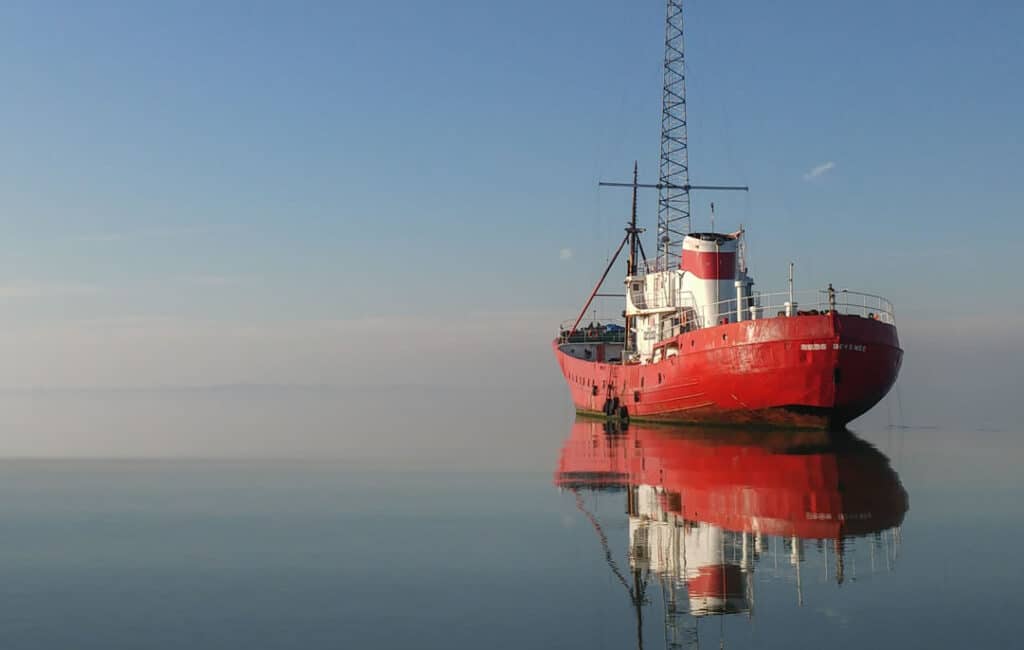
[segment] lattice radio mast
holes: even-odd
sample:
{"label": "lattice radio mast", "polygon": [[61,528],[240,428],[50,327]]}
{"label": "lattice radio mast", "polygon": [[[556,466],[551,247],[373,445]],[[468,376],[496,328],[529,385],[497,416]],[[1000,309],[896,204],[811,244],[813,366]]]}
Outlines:
{"label": "lattice radio mast", "polygon": [[690,208],[685,80],[683,0],[667,0],[664,70],[659,177],[658,226],[657,232],[659,256],[664,269],[678,263],[683,239],[690,230]]}
{"label": "lattice radio mast", "polygon": [[[691,229],[690,190],[731,191],[749,191],[748,186],[706,185],[690,185],[689,178],[685,78],[683,0],[667,0],[659,178],[658,184],[637,183],[636,174],[632,183],[600,181],[599,186],[626,187],[659,190],[657,232],[658,270],[669,270],[679,265],[683,240]],[[646,270],[653,270],[649,264]],[[636,231],[634,223],[631,231]]]}

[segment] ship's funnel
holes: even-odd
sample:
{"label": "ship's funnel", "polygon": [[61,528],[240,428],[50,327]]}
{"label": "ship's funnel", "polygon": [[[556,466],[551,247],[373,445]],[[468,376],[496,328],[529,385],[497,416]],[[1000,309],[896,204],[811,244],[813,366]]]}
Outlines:
{"label": "ship's funnel", "polygon": [[737,267],[736,262],[738,245],[736,236],[731,234],[709,233],[691,233],[686,236],[683,243],[680,268],[703,280],[735,280]]}
{"label": "ship's funnel", "polygon": [[730,319],[737,319],[735,282],[738,278],[737,259],[738,243],[737,236],[733,234],[709,233],[690,233],[683,241],[680,268],[683,272],[682,285],[683,303],[688,299],[694,304],[704,327],[713,326]]}

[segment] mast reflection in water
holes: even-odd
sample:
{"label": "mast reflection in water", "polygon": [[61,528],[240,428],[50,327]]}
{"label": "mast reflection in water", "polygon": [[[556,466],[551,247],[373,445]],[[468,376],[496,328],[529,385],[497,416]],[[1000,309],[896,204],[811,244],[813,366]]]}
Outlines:
{"label": "mast reflection in water", "polygon": [[[755,615],[754,572],[760,570],[792,582],[796,603],[804,605],[803,583],[809,570],[841,584],[847,579],[847,564],[861,553],[867,556],[859,566],[873,573],[893,569],[900,546],[900,526],[908,509],[908,496],[887,457],[870,444],[849,433],[709,430],[632,425],[622,429],[607,422],[579,419],[562,449],[554,484],[575,494],[577,506],[594,528],[611,572],[626,590],[635,609],[638,645],[643,646],[643,614],[657,603],[664,617],[666,647],[697,647],[700,618],[741,613]],[[623,571],[601,522],[587,506],[588,493],[624,491],[629,533],[628,572]],[[820,550],[811,561],[805,552],[808,545]]]}

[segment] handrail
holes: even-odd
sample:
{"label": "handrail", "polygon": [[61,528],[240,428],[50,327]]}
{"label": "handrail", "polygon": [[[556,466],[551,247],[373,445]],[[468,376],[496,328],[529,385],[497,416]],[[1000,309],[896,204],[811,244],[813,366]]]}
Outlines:
{"label": "handrail", "polygon": [[574,333],[567,329],[561,331],[558,339],[560,343],[625,343],[625,330],[611,331],[607,331],[603,328],[578,328]]}
{"label": "handrail", "polygon": [[[833,310],[840,314],[856,315],[882,321],[891,324],[895,324],[895,310],[891,301],[879,295],[847,289],[817,289],[792,293],[792,301],[797,304],[790,307],[796,316],[810,312],[827,313]],[[747,309],[742,320],[750,319],[749,306],[754,305],[760,309],[762,317],[778,316],[780,312],[785,316],[790,299],[790,292],[761,293],[755,292],[753,296],[745,298]],[[718,313],[729,315],[729,310],[720,308],[730,304],[735,314],[735,299],[716,303]]]}
{"label": "handrail", "polygon": [[[764,293],[756,292],[744,298],[742,321],[752,319],[751,306],[759,319],[790,315],[795,316],[819,314],[826,314],[832,311],[842,315],[854,315],[895,325],[895,310],[891,301],[880,295],[843,288],[845,289],[818,289],[793,292],[784,291]],[[735,297],[700,307],[691,292],[683,292],[679,297],[677,307],[680,314],[679,323],[660,333],[658,340],[673,338],[683,332],[716,325],[724,319],[734,323],[737,319]],[[613,342],[620,342],[624,339],[623,332],[610,333],[603,330],[607,324],[624,325],[622,319],[615,316],[610,318],[595,318],[596,328],[588,328],[592,334],[583,336],[582,340]],[[717,314],[718,322],[710,323],[704,318],[706,314]],[[567,334],[564,322],[562,323],[563,336]],[[572,342],[578,342],[575,334]]]}
{"label": "handrail", "polygon": [[[571,328],[575,319],[571,318],[560,323],[558,340],[562,343],[625,343],[625,321],[618,315],[605,315],[598,313],[580,324],[573,332]],[[615,326],[615,331],[608,331],[608,325]]]}
{"label": "handrail", "polygon": [[[744,297],[742,320],[749,320],[751,316],[750,307],[756,306],[760,319],[788,314],[805,315],[812,312],[827,313],[834,308],[838,313],[862,316],[895,325],[895,312],[893,304],[887,299],[879,295],[847,289],[833,290],[831,299],[828,288],[794,292],[782,291],[769,293],[759,292]],[[736,321],[736,296],[698,307],[698,303],[692,293],[687,291],[679,293],[679,300],[673,305],[666,301],[665,306],[674,306],[684,312],[693,312],[695,316],[690,324],[681,326],[683,330],[715,325],[719,323],[705,321],[704,316],[710,314],[717,315],[719,319],[728,318],[731,323]],[[647,305],[651,310],[663,306],[660,302],[655,306]],[[786,308],[791,298],[795,305]]]}

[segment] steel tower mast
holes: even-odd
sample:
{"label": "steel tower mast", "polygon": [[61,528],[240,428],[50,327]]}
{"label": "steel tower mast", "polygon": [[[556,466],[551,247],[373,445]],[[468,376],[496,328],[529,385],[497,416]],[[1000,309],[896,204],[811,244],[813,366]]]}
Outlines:
{"label": "steel tower mast", "polygon": [[662,108],[659,179],[657,184],[638,183],[635,177],[632,183],[600,181],[599,186],[628,187],[658,190],[657,264],[647,265],[647,270],[666,270],[679,266],[683,240],[691,229],[690,190],[729,191],[750,191],[748,186],[704,185],[691,185],[689,181],[684,46],[683,0],[667,0]]}
{"label": "steel tower mast", "polygon": [[659,178],[658,225],[657,233],[659,257],[663,268],[668,269],[670,264],[678,264],[683,239],[690,230],[690,209],[685,78],[683,0],[667,0]]}

